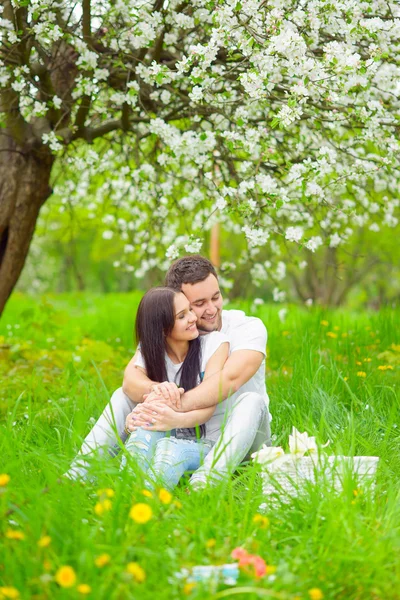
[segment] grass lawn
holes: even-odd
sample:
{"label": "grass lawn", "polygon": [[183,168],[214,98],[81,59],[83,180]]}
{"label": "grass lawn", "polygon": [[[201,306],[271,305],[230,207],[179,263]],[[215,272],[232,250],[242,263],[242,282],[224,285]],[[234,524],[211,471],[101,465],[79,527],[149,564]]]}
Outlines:
{"label": "grass lawn", "polygon": [[[273,444],[286,446],[292,426],[316,436],[320,444],[330,439],[329,454],[374,455],[381,458],[374,489],[359,489],[347,481],[342,494],[333,494],[325,486],[309,487],[302,496],[274,504],[263,495],[258,466],[243,466],[233,479],[209,490],[187,494],[182,484],[170,498],[167,494],[143,496],[143,480],[118,473],[119,458],[99,461],[92,466],[98,482],[83,484],[59,480],[95,419],[99,416],[113,390],[121,384],[123,370],[134,350],[132,331],[139,295],[69,295],[32,299],[15,293],[0,323],[0,598],[52,599],[57,598],[136,599],[272,598],[306,600],[332,599],[397,600],[400,594],[400,449],[398,392],[400,381],[400,312],[356,313],[290,307],[285,323],[278,320],[278,306],[258,306],[253,313],[262,318],[268,329],[267,385],[271,401]],[[267,563],[266,575],[257,579],[251,566],[241,571],[236,585],[206,581],[193,584],[175,574],[196,565],[218,565],[235,562],[230,555],[237,546],[262,557]],[[248,303],[233,306],[251,312]]]}

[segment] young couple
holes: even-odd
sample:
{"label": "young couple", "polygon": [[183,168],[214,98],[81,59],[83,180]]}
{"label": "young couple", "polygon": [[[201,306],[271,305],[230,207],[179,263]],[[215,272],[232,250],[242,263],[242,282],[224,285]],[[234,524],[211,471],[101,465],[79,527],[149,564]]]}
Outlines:
{"label": "young couple", "polygon": [[265,363],[266,329],[261,321],[236,310],[222,310],[222,298],[215,269],[206,258],[196,255],[182,258],[173,263],[167,273],[164,288],[153,288],[143,297],[137,313],[136,332],[139,348],[125,370],[123,386],[114,393],[107,407],[85,440],[67,475],[72,478],[86,477],[89,464],[86,458],[95,451],[115,455],[121,446],[118,439],[125,443],[126,450],[147,473],[149,480],[161,481],[166,488],[174,488],[185,471],[194,471],[189,482],[194,487],[201,487],[213,479],[219,479],[236,468],[241,462],[264,443],[270,444],[268,400],[265,384]]}

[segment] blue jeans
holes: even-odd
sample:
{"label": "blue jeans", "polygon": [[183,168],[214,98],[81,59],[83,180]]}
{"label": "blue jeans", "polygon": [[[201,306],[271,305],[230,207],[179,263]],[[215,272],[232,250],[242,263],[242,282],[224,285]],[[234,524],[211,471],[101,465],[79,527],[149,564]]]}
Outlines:
{"label": "blue jeans", "polygon": [[[177,485],[184,472],[197,470],[213,446],[213,442],[203,439],[198,440],[192,439],[183,439],[174,437],[174,432],[151,432],[139,428],[130,435],[125,446],[126,451],[135,457],[137,463],[143,471],[147,472],[149,478],[152,483],[159,481],[166,488],[171,490]],[[121,469],[127,464],[125,455],[121,463]]]}

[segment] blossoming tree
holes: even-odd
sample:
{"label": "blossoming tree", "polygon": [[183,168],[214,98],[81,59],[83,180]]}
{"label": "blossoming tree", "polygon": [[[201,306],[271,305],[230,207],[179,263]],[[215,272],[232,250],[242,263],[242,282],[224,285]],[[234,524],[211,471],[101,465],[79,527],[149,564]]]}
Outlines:
{"label": "blossoming tree", "polygon": [[399,164],[398,117],[400,14],[398,3],[380,0],[345,0],[331,4],[323,0],[190,0],[119,1],[93,0],[2,0],[1,28],[0,107],[2,129],[0,137],[0,313],[23,268],[40,209],[51,194],[56,155],[65,156],[71,179],[62,192],[67,200],[83,202],[93,175],[104,177],[94,204],[109,202],[119,211],[103,234],[106,239],[117,233],[125,237],[129,258],[142,261],[142,269],[153,266],[159,246],[165,246],[167,260],[183,249],[189,252],[200,248],[202,232],[218,221],[245,234],[253,257],[267,243],[279,259],[285,261],[285,247],[301,245],[312,254],[327,246],[332,252],[352,236],[357,226],[376,230],[397,225],[397,176]]}

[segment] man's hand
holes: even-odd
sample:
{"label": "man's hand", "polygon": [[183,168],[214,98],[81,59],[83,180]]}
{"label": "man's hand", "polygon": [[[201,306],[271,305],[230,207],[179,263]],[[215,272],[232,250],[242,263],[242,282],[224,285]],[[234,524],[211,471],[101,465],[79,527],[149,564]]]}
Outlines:
{"label": "man's hand", "polygon": [[175,411],[163,401],[157,401],[155,400],[149,403],[145,402],[136,406],[133,412],[127,418],[127,428],[130,429],[128,422],[128,418],[132,416],[135,430],[138,427],[151,431],[168,431],[179,426],[180,413]]}
{"label": "man's hand", "polygon": [[157,395],[154,397],[151,393],[145,397],[145,402],[153,402],[155,397],[160,398],[160,397],[165,401],[166,405],[174,409],[180,410],[182,407],[181,396],[184,392],[183,388],[177,386],[175,383],[166,381],[161,383],[153,384],[150,391]]}

